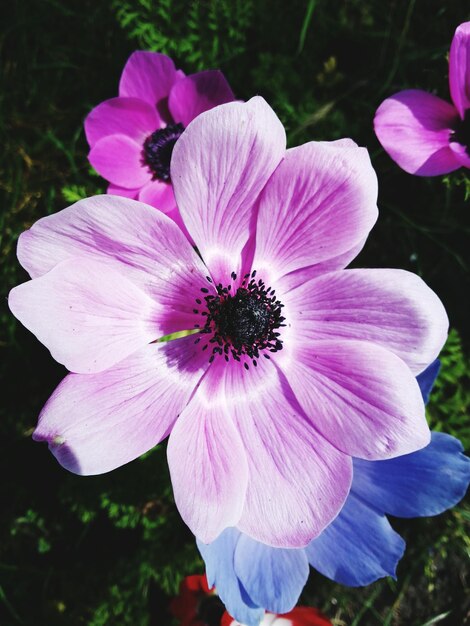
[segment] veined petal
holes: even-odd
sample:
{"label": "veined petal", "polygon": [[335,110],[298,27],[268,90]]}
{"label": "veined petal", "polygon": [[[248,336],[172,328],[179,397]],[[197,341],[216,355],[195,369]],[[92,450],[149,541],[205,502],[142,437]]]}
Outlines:
{"label": "veined petal", "polygon": [[370,460],[391,458],[420,449],[429,443],[430,433],[426,422],[423,399],[416,379],[403,361],[391,352],[373,343],[353,340],[324,340],[303,342],[299,336],[299,343],[282,359],[277,359],[299,402],[313,425],[330,443],[349,455]]}
{"label": "veined petal", "polygon": [[269,181],[260,199],[256,238],[256,250],[253,265],[257,270],[268,269],[273,279],[299,269],[321,263],[345,253],[364,240],[377,219],[377,178],[372,166],[366,149],[341,143],[312,142],[288,150],[286,156]]}
{"label": "veined petal", "polygon": [[175,83],[172,88],[169,98],[169,109],[175,122],[181,122],[185,127],[196,117],[200,114],[218,105],[233,101],[235,97],[227,81],[222,73],[218,70],[208,70],[190,75]]}
{"label": "veined petal", "polygon": [[384,576],[395,576],[396,567],[404,552],[405,542],[391,527],[386,517],[351,494],[337,518],[325,530],[319,537],[310,543],[306,550],[310,564],[321,573],[336,582],[349,586],[365,586]]}
{"label": "veined petal", "polygon": [[405,518],[437,515],[452,507],[463,498],[470,482],[470,459],[463,454],[463,446],[459,440],[447,434],[433,431],[430,445],[416,452],[390,460],[370,463],[355,458],[354,467],[353,491],[376,508],[392,515]]}
{"label": "veined petal", "polygon": [[196,243],[215,281],[225,280],[231,271],[239,271],[242,250],[249,238],[255,219],[254,206],[260,192],[284,155],[285,149],[285,132],[280,121],[266,102],[261,97],[254,97],[247,103],[234,102],[217,107],[198,116],[187,128],[175,145],[171,163],[171,177],[179,210],[190,234]]}
{"label": "veined petal", "polygon": [[470,109],[470,22],[465,22],[457,27],[451,46],[449,57],[449,77],[450,91],[453,102],[463,120],[466,110]]}
{"label": "veined petal", "polygon": [[436,358],[445,342],[448,328],[448,319],[444,308],[438,297],[417,275],[403,270],[387,269],[349,269],[324,274],[302,284],[281,298],[286,307],[288,321],[302,340],[358,339],[379,344],[397,355],[417,374]]}
{"label": "veined petal", "polygon": [[109,265],[105,267],[93,260],[83,257],[76,257],[63,262],[46,274],[16,287],[9,294],[9,305],[12,312],[51,352],[52,356],[70,370],[79,373],[93,373],[103,371],[164,334],[158,324],[158,305],[142,290]]}
{"label": "veined petal", "polygon": [[457,110],[450,104],[431,94],[418,90],[407,90],[398,93],[385,100],[377,110],[374,121],[375,132],[384,149],[399,166],[409,173],[424,176],[433,176],[447,173],[459,168],[461,164],[451,148],[449,143],[452,130],[458,119]]}
{"label": "veined petal", "polygon": [[140,145],[133,139],[123,134],[114,134],[99,139],[93,146],[88,156],[90,163],[102,177],[114,184],[122,187],[133,188],[141,187],[151,179],[151,174],[149,168],[142,163],[142,145]]}
{"label": "veined petal", "polygon": [[92,375],[70,374],[60,384],[42,410],[33,438],[37,441],[46,441],[59,463],[72,472],[84,475],[97,474],[110,471],[136,458],[156,445],[168,435],[175,421],[187,403],[207,365],[207,361],[201,361],[194,349],[191,337],[167,343],[148,345],[104,372]]}

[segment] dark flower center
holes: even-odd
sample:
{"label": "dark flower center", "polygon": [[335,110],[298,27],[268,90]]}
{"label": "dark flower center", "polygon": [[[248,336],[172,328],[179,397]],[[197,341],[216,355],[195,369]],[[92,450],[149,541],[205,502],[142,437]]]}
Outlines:
{"label": "dark flower center", "polygon": [[[206,317],[205,327],[201,329],[201,334],[209,334],[213,335],[201,349],[212,347],[209,363],[218,355],[223,355],[227,362],[231,357],[238,362],[243,354],[249,357],[255,367],[261,351],[265,351],[262,355],[269,360],[269,352],[275,352],[283,348],[279,329],[285,325],[282,313],[283,304],[277,299],[274,290],[264,284],[263,279],[255,280],[256,270],[250,274],[246,274],[236,292],[232,293],[232,284],[225,287],[220,284],[216,286],[217,295],[211,295],[206,287],[201,289],[205,303],[206,309],[200,313]],[[202,299],[196,298],[196,304],[203,305]],[[199,343],[204,337],[196,337],[195,343]],[[231,275],[234,282],[237,278],[235,273]],[[249,369],[248,363],[244,362],[244,368]],[[193,313],[199,313],[199,309],[194,309]],[[207,276],[208,282],[213,281]]]}
{"label": "dark flower center", "polygon": [[166,182],[170,180],[170,165],[172,153],[176,142],[184,131],[184,125],[180,123],[167,126],[154,132],[145,140],[143,148],[143,163],[148,166],[153,175],[153,179],[161,180]]}
{"label": "dark flower center", "polygon": [[459,120],[451,134],[450,139],[451,142],[456,142],[464,146],[468,155],[470,156],[470,109],[465,111],[464,120]]}
{"label": "dark flower center", "polygon": [[206,626],[219,626],[223,615],[225,611],[225,607],[219,597],[215,595],[206,595],[201,601],[198,608],[197,616]]}

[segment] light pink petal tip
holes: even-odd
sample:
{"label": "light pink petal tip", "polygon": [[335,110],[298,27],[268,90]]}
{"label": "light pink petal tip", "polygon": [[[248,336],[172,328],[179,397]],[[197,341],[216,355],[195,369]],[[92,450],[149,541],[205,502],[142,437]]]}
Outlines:
{"label": "light pink petal tip", "polygon": [[311,142],[287,151],[286,156],[269,181],[261,197],[257,226],[255,259],[252,266],[257,269],[266,268],[272,279],[308,266],[321,263],[344,254],[364,240],[377,219],[377,178],[366,149],[357,147],[350,139],[339,142]]}
{"label": "light pink petal tip", "polygon": [[209,70],[190,75],[175,83],[171,91],[169,99],[169,109],[175,122],[181,122],[185,127],[196,117],[200,114],[214,107],[235,100],[234,95],[229,85],[222,72],[215,70]]}
{"label": "light pink petal tip", "polygon": [[156,445],[167,436],[177,418],[187,403],[192,392],[207,366],[207,361],[202,362],[195,352],[192,338],[186,338],[173,342],[149,345],[102,373],[90,375],[70,374],[63,380],[42,410],[33,438],[37,441],[46,441],[60,463],[68,470],[81,475],[99,474],[110,471],[136,458]]}
{"label": "light pink petal tip", "polygon": [[256,96],[247,103],[233,102],[203,113],[193,120],[175,145],[171,165],[171,176],[178,206],[183,219],[202,256],[216,281],[239,269],[241,253],[254,225],[254,204],[260,192],[284,155],[286,142],[284,128],[274,112],[262,98]]}
{"label": "light pink petal tip", "polygon": [[133,189],[143,186],[152,179],[149,168],[143,162],[143,144],[139,144],[125,134],[116,134],[101,138],[94,145],[90,151],[88,157],[91,164],[103,178],[118,186]]}
{"label": "light pink petal tip", "polygon": [[465,22],[457,28],[451,45],[449,59],[449,78],[451,97],[462,119],[464,118],[465,111],[470,109],[470,22]]}
{"label": "light pink petal tip", "polygon": [[385,100],[377,110],[374,121],[375,132],[384,149],[399,166],[409,173],[424,176],[433,176],[447,173],[459,168],[462,164],[451,148],[449,142],[452,130],[458,119],[458,113],[454,106],[431,94],[418,90],[409,90],[400,92]]}

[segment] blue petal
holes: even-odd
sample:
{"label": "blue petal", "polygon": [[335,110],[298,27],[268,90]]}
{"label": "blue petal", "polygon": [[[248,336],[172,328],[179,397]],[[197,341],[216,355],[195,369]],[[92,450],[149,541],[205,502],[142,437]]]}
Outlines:
{"label": "blue petal", "polygon": [[234,528],[228,528],[213,542],[209,544],[204,544],[198,540],[197,545],[206,565],[206,574],[209,586],[215,586],[218,594],[225,606],[229,614],[241,623],[247,626],[258,626],[264,614],[264,608],[255,605],[248,595],[236,576],[234,566],[234,553],[241,533]]}
{"label": "blue petal", "polygon": [[325,576],[339,583],[353,587],[367,585],[382,577],[389,575],[394,576],[397,565],[404,552],[405,542],[391,527],[386,517],[382,515],[355,496],[350,494],[338,517],[315,539],[305,548],[310,564]]}
{"label": "blue petal", "polygon": [[422,373],[417,376],[417,381],[421,390],[421,391],[425,405],[428,403],[429,397],[440,369],[440,361],[437,359],[426,368]]}
{"label": "blue petal", "polygon": [[309,565],[304,549],[290,549],[274,548],[258,542],[242,533],[235,550],[235,570],[240,581],[253,601],[258,605],[273,613],[286,613],[293,609],[296,604],[309,575]]}
{"label": "blue petal", "polygon": [[421,450],[407,455],[383,461],[370,462],[354,459],[354,472],[352,491],[367,501],[377,509],[399,517],[413,517],[437,515],[453,506],[463,498],[470,482],[470,459],[462,454],[463,448],[459,440],[444,433],[432,432],[431,443]]}

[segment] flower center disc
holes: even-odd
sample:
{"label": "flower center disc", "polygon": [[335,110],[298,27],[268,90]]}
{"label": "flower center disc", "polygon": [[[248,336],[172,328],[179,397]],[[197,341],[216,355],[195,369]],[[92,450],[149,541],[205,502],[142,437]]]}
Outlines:
{"label": "flower center disc", "polygon": [[172,153],[176,142],[184,131],[184,125],[180,123],[169,125],[164,128],[157,130],[153,133],[145,140],[143,150],[143,163],[149,167],[153,175],[153,178],[167,182],[170,180],[170,165]]}
{"label": "flower center disc", "polygon": [[470,109],[465,111],[464,119],[459,121],[451,135],[450,142],[456,142],[464,146],[468,155],[470,156]]}

